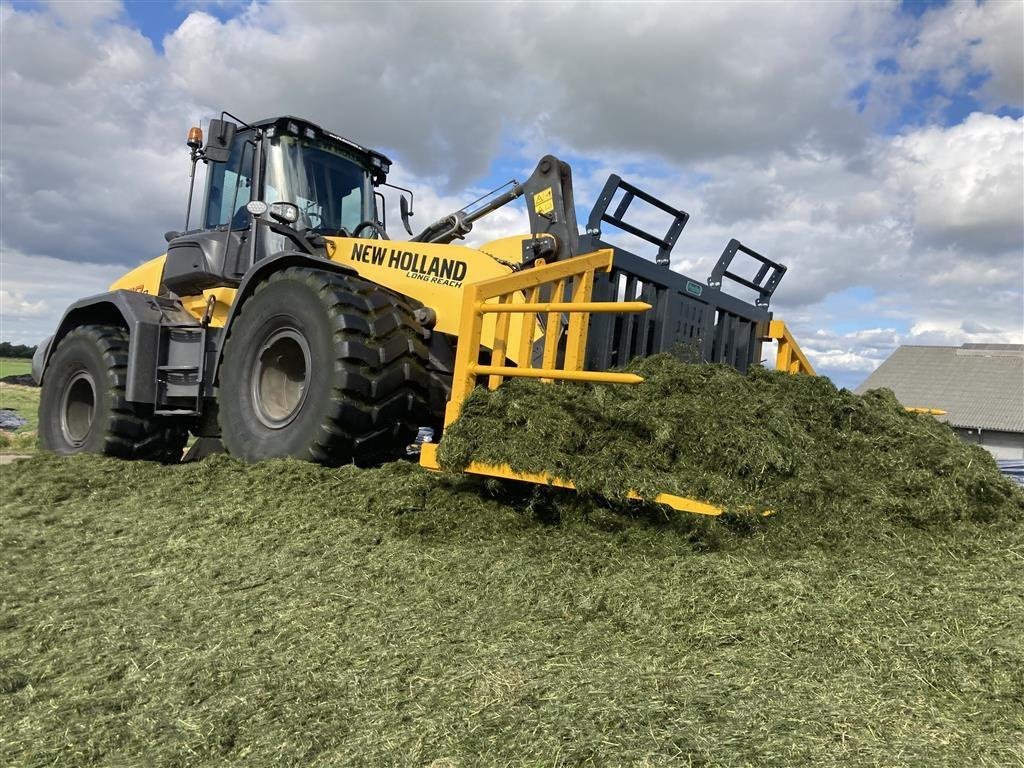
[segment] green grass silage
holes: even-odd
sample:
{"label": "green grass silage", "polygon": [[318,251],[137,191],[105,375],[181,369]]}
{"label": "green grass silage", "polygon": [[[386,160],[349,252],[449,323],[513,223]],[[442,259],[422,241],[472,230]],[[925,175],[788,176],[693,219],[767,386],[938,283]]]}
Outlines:
{"label": "green grass silage", "polygon": [[769,509],[813,523],[839,516],[882,516],[923,524],[968,519],[990,519],[1022,513],[1021,494],[1002,476],[988,452],[960,440],[951,429],[930,416],[907,413],[888,390],[876,390],[861,397],[835,387],[828,378],[788,374],[756,368],[746,377],[726,366],[689,365],[664,354],[634,363],[630,368],[646,379],[639,385],[551,385],[529,380],[513,380],[496,391],[476,390],[464,405],[463,418],[446,431],[439,455],[442,465],[458,471],[472,460],[508,464],[519,471],[545,471],[572,480],[581,491],[619,499],[631,488],[650,498],[659,492],[677,493],[722,505],[734,513]]}
{"label": "green grass silage", "polygon": [[247,466],[224,457],[172,468],[86,456],[63,460],[45,455],[0,470],[0,765],[608,765],[1014,765],[1024,757],[1024,531],[1018,516],[921,526],[893,517],[844,517],[827,529],[785,514],[752,531],[645,507],[614,509],[566,492],[513,493],[508,487],[430,475],[409,464],[331,470],[290,460]]}

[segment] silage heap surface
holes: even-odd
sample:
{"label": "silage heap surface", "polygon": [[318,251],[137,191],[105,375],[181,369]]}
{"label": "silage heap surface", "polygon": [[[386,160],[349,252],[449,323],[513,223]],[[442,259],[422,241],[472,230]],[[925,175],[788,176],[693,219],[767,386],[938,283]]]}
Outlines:
{"label": "silage heap surface", "polygon": [[573,481],[580,492],[620,500],[632,488],[648,499],[663,491],[721,505],[734,517],[753,517],[766,509],[790,516],[817,517],[856,512],[921,523],[966,519],[991,520],[1022,510],[1021,494],[1001,474],[986,450],[962,442],[949,427],[930,416],[906,412],[889,390],[875,390],[861,396],[836,388],[828,378],[786,374],[757,367],[745,376],[726,366],[686,364],[666,354],[635,362],[629,369],[646,379],[638,385],[565,385],[513,379],[494,392],[479,388],[468,398],[460,420],[446,430],[438,455],[444,468],[458,471],[472,461],[509,465],[516,471],[543,472]]}
{"label": "silage heap surface", "polygon": [[332,469],[287,459],[247,466],[224,455],[174,467],[93,456],[58,457],[42,454],[0,470],[0,765],[307,766],[711,765],[854,766],[903,765],[1018,765],[1024,728],[1023,531],[1021,517],[920,526],[885,517],[777,515],[755,532],[696,515],[672,514],[654,505],[609,505],[597,497],[429,473],[410,463]]}

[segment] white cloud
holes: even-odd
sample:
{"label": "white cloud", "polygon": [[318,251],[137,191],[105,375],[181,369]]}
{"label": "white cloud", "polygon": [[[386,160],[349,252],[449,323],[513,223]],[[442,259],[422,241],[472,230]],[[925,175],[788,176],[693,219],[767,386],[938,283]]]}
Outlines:
{"label": "white cloud", "polygon": [[43,14],[12,11],[9,6],[1,7],[4,54],[2,64],[3,131],[2,240],[6,248],[85,260],[130,263],[161,252],[163,231],[181,223],[187,172],[182,138],[190,113],[183,95],[164,88],[161,61],[146,38],[121,24],[64,25]]}
{"label": "white cloud", "polygon": [[733,237],[790,267],[776,296],[776,306],[788,314],[826,302],[829,296],[854,287],[870,288],[884,299],[863,312],[924,314],[937,317],[981,315],[986,323],[1019,334],[1024,272],[1022,152],[1024,121],[979,114],[952,128],[925,128],[890,140],[876,139],[856,165],[838,154],[793,157],[780,153],[758,161],[734,158],[701,164],[698,169],[711,179],[700,191],[689,188],[689,182],[657,176],[643,183],[694,214],[677,248],[676,266],[699,276],[707,275],[726,241]]}
{"label": "white cloud", "polygon": [[28,301],[23,293],[14,293],[0,288],[0,314],[10,317],[38,317],[46,313],[49,307],[45,300],[41,299],[35,302]]}
{"label": "white cloud", "polygon": [[3,249],[0,253],[0,339],[16,343],[34,345],[53,332],[68,305],[81,298],[105,291],[125,268],[116,264],[95,264]]}
{"label": "white cloud", "polygon": [[402,149],[404,161],[419,175],[443,175],[459,186],[486,170],[505,132],[537,131],[587,152],[614,148],[652,153],[680,161],[732,153],[755,154],[773,150],[793,151],[804,145],[857,147],[865,140],[867,126],[849,111],[842,95],[851,85],[845,62],[834,56],[831,41],[854,16],[885,17],[888,9],[823,3],[808,5],[701,5],[698,13],[680,5],[542,4],[300,4],[275,2],[251,6],[242,16],[224,21],[195,12],[165,41],[171,82],[209,105],[219,102],[230,82],[231,110],[246,115],[294,112],[342,129],[358,141]]}
{"label": "white cloud", "polygon": [[919,245],[941,247],[956,245],[978,254],[1024,248],[1024,120],[974,113],[961,124],[948,129],[933,127],[920,130],[896,140],[891,149],[887,171],[909,194],[913,206],[915,242]]}
{"label": "white cloud", "polygon": [[[164,55],[131,26],[121,8],[63,4],[47,12],[27,12],[2,5],[2,248],[7,262],[3,290],[57,314],[73,297],[104,288],[119,272],[163,250],[162,232],[181,227],[187,184],[186,128],[224,108],[249,118],[296,112],[397,157],[393,181],[416,189],[417,229],[469,201],[499,153],[528,173],[542,152],[565,153],[576,163],[577,200],[586,207],[613,170],[693,214],[676,251],[675,266],[702,280],[731,236],[791,266],[775,300],[824,367],[862,371],[895,343],[866,335],[816,337],[822,326],[869,318],[880,327],[909,328],[898,340],[945,332],[948,338],[975,338],[983,327],[1001,340],[1021,337],[1022,121],[976,113],[959,126],[921,128],[897,137],[871,135],[877,104],[860,114],[846,94],[863,79],[897,112],[913,80],[936,70],[951,89],[987,72],[982,95],[991,104],[1020,104],[1020,3],[950,5],[916,21],[890,4],[546,5],[328,4],[256,2],[227,22],[197,10],[164,40]],[[523,207],[510,206],[479,224],[470,244],[525,230]],[[834,306],[835,295],[858,285],[874,295],[864,306]],[[21,338],[44,335],[55,317],[18,319]],[[896,57],[902,70],[887,80],[873,69],[879,57]],[[397,211],[390,210],[391,234],[401,232]],[[5,334],[15,319],[4,310]]]}
{"label": "white cloud", "polygon": [[929,345],[958,345],[969,342],[976,343],[1021,343],[1020,333],[1008,333],[1002,329],[990,327],[970,319],[966,319],[958,323],[954,321],[939,321],[927,320],[914,324],[907,335],[905,343]]}
{"label": "white cloud", "polygon": [[90,25],[117,17],[123,10],[123,4],[117,0],[49,0],[43,4],[47,9],[62,22],[68,25]]}
{"label": "white cloud", "polygon": [[799,338],[802,348],[814,366],[822,370],[852,372],[873,371],[901,342],[901,336],[894,328],[880,328],[859,330],[846,333],[836,333],[820,328],[815,332]]}
{"label": "white cloud", "polygon": [[910,80],[934,73],[949,92],[958,89],[971,76],[982,76],[986,80],[977,95],[991,108],[1019,104],[1024,96],[1024,4],[1011,0],[990,0],[984,3],[956,2],[925,12],[920,30],[901,47],[897,56],[904,78]]}

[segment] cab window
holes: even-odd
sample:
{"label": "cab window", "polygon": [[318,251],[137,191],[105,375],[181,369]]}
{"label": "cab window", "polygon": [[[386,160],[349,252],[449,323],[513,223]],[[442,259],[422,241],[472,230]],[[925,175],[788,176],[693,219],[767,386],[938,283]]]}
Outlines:
{"label": "cab window", "polygon": [[247,132],[236,134],[228,161],[224,163],[208,164],[208,185],[205,227],[209,229],[221,227],[230,224],[233,229],[244,228],[248,223],[248,216],[244,206],[252,199],[252,172],[254,148]]}

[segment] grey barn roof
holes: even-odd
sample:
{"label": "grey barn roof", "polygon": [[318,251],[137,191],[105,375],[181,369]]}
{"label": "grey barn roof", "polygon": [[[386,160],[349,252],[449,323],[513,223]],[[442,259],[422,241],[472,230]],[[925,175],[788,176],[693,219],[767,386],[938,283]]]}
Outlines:
{"label": "grey barn roof", "polygon": [[965,344],[961,347],[901,346],[855,390],[859,394],[871,389],[884,387],[892,390],[903,405],[938,408],[947,411],[947,416],[941,417],[953,426],[1024,433],[1024,345],[1000,344]]}

